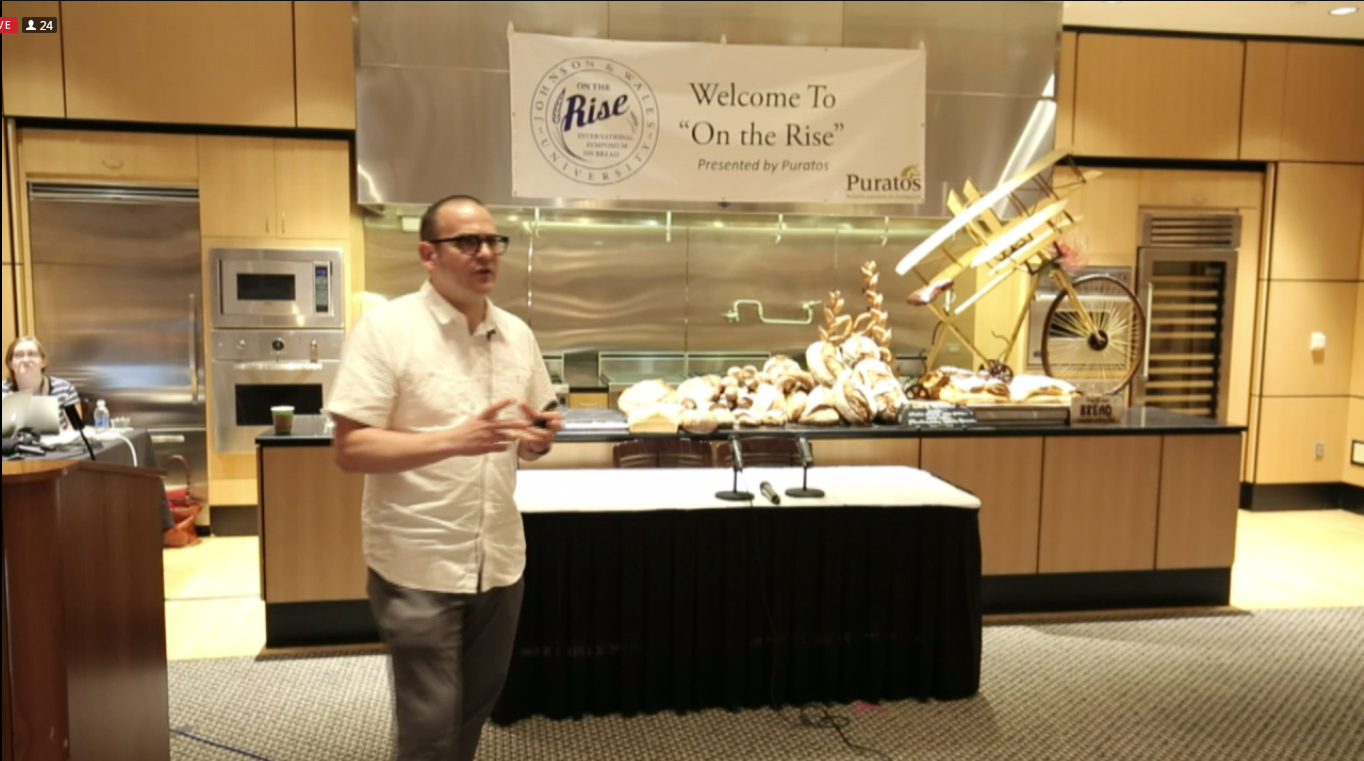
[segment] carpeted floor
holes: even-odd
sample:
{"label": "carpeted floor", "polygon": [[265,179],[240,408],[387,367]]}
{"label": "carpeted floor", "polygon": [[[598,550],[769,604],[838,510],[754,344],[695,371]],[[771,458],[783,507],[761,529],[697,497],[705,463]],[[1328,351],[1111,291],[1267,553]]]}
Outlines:
{"label": "carpeted floor", "polygon": [[[990,626],[985,631],[981,692],[974,699],[945,703],[897,703],[874,708],[832,705],[830,713],[850,719],[844,732],[851,741],[898,760],[1123,761],[1361,761],[1364,748],[1364,607],[1208,615],[1146,620],[1123,618],[1085,622]],[[180,661],[169,664],[174,761],[389,761],[392,731],[386,662],[382,653],[283,658]],[[485,730],[479,761],[602,761],[606,759],[670,759],[726,761],[838,761],[876,757],[849,750],[835,730],[800,727],[795,710],[722,712],[558,722],[536,719]],[[236,747],[248,756],[209,743]]]}

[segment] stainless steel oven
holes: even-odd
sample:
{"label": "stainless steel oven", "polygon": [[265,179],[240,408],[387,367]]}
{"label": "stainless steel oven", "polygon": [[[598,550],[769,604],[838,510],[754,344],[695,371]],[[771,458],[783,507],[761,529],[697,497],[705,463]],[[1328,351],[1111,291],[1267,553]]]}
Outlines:
{"label": "stainless steel oven", "polygon": [[344,308],[343,254],[339,249],[260,249],[217,248],[209,250],[212,298],[212,325],[213,329],[232,328],[274,328],[319,329],[344,327]]}
{"label": "stainless steel oven", "polygon": [[220,453],[255,452],[255,438],[272,426],[271,406],[293,405],[296,416],[319,416],[338,370],[345,333],[340,330],[300,330],[296,331],[235,330],[212,332],[213,351],[214,449]]}

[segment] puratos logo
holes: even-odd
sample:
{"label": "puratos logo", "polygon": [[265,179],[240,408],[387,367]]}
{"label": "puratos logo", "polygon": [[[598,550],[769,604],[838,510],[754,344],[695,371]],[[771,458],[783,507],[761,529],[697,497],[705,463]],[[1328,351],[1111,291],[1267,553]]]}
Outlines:
{"label": "puratos logo", "polygon": [[561,174],[577,182],[593,185],[611,185],[635,175],[648,161],[656,148],[660,122],[657,102],[649,85],[637,72],[615,61],[589,56],[563,60],[547,72],[536,87],[531,110],[532,130],[541,155]]}
{"label": "puratos logo", "polygon": [[882,177],[865,177],[855,174],[846,174],[846,191],[851,192],[872,193],[876,192],[903,193],[916,193],[923,190],[923,177],[917,164],[912,164],[903,168],[898,176]]}

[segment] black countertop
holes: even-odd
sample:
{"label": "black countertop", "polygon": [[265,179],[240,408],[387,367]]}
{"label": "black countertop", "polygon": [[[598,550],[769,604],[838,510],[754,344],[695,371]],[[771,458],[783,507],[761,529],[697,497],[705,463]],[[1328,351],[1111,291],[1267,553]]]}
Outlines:
{"label": "black countertop", "polygon": [[[896,425],[850,426],[804,426],[790,425],[780,428],[742,428],[701,435],[686,434],[632,434],[627,431],[599,430],[565,430],[558,435],[557,443],[617,442],[634,439],[685,438],[721,440],[733,435],[741,437],[802,436],[811,439],[927,438],[1106,436],[1127,435],[1201,435],[1238,434],[1246,430],[1245,426],[1225,424],[1211,419],[1193,417],[1157,408],[1127,409],[1122,423],[1071,426],[1063,423],[1022,423],[994,424],[982,423],[960,428],[919,428]],[[325,418],[318,418],[296,419],[293,434],[280,436],[272,431],[257,437],[259,446],[329,446],[333,436],[324,426]]]}

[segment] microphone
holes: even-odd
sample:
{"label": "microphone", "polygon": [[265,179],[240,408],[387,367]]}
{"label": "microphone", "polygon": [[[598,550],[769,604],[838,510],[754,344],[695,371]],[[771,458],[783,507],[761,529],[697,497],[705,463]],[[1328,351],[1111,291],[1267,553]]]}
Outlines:
{"label": "microphone", "polygon": [[803,473],[802,478],[802,486],[787,489],[786,494],[791,497],[800,498],[820,498],[826,495],[822,489],[808,487],[808,475],[809,469],[814,463],[811,447],[807,437],[801,435],[797,440],[798,448],[802,462]]}
{"label": "microphone", "polygon": [[93,448],[88,439],[84,431],[85,425],[77,409],[77,405],[70,405],[63,408],[65,414],[72,427],[78,431],[92,461],[97,461]]}
{"label": "microphone", "polygon": [[730,449],[732,455],[733,475],[733,484],[731,489],[716,492],[716,498],[729,501],[752,501],[753,495],[749,492],[739,490],[737,482],[738,473],[744,469],[742,453],[737,437],[731,435],[729,439]]}
{"label": "microphone", "polygon": [[764,480],[760,485],[760,491],[773,505],[780,505],[780,498],[778,494],[770,483]]}

